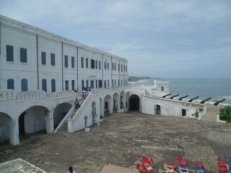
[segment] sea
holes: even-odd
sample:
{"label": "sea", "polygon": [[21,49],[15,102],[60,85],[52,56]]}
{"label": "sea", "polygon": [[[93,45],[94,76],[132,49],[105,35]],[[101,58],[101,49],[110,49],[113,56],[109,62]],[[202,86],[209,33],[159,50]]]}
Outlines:
{"label": "sea", "polygon": [[[231,104],[231,78],[207,78],[203,79],[164,79],[170,81],[170,91],[171,95],[180,94],[179,98],[180,96],[189,95],[187,98],[192,98],[198,96],[199,96],[198,100],[202,100],[210,97],[213,98],[209,101],[217,101],[222,99],[226,100],[222,103],[227,103]],[[153,79],[149,79],[147,80],[142,80],[135,82],[131,83],[143,85],[150,86],[154,85],[154,81]]]}

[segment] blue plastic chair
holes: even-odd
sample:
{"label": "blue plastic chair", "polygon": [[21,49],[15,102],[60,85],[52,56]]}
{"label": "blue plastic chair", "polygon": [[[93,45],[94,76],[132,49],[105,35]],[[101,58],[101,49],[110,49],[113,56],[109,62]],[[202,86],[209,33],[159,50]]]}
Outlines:
{"label": "blue plastic chair", "polygon": [[231,164],[231,157],[224,156],[224,161],[225,159],[227,164]]}

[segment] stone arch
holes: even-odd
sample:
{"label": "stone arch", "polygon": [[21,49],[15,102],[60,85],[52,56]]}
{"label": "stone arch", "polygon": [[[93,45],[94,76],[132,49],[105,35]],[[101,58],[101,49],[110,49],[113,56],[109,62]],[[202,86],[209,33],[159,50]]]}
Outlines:
{"label": "stone arch", "polygon": [[97,117],[96,110],[96,103],[94,100],[91,105],[92,111],[92,124],[95,124],[96,122],[96,115]]}
{"label": "stone arch", "polygon": [[112,111],[111,106],[112,108],[111,97],[110,95],[106,95],[104,98],[104,114],[105,116],[109,115]]}
{"label": "stone arch", "polygon": [[30,107],[21,113],[18,119],[19,129],[19,134],[21,138],[26,135],[44,131],[45,132],[47,125],[47,119],[46,117],[49,112],[48,108],[47,108],[43,106],[33,106],[31,107]]}
{"label": "stone arch", "polygon": [[0,113],[0,142],[4,142],[7,141],[5,142],[10,141],[8,142],[12,143],[12,139],[14,134],[13,133],[13,129],[14,121],[8,114],[1,112]]}
{"label": "stone arch", "polygon": [[63,102],[65,103],[62,103],[56,106],[56,108],[55,108],[53,113],[54,125],[54,129],[56,128],[65,116],[69,111],[71,108],[72,106],[73,105],[67,102]]}
{"label": "stone arch", "polygon": [[119,94],[118,93],[114,93],[113,98],[113,112],[117,112],[119,108]]}
{"label": "stone arch", "polygon": [[130,96],[129,101],[129,110],[132,111],[139,111],[140,107],[140,99],[138,95],[134,94]]}
{"label": "stone arch", "polygon": [[123,90],[120,94],[120,109],[123,109],[125,106],[125,102],[124,104],[125,100],[125,92]]}

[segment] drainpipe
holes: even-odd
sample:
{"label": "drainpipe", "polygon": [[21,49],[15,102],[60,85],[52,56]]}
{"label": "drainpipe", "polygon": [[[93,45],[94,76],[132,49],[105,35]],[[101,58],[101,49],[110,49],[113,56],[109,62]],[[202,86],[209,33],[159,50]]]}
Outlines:
{"label": "drainpipe", "polygon": [[78,47],[76,47],[77,53],[77,85],[76,83],[77,87],[77,90],[80,91],[79,88],[78,83],[79,85],[78,76],[78,68],[79,70],[78,61]]}
{"label": "drainpipe", "polygon": [[40,86],[39,88],[39,58],[38,45],[38,34],[36,34],[36,52],[37,66],[37,88],[39,91]]}
{"label": "drainpipe", "polygon": [[62,68],[61,66],[62,72],[61,70],[62,74],[62,76],[61,74],[62,78],[62,91],[64,91],[64,83],[63,79],[64,81],[63,70],[63,42],[61,42],[61,53],[62,59],[61,57],[62,63],[61,62]]}

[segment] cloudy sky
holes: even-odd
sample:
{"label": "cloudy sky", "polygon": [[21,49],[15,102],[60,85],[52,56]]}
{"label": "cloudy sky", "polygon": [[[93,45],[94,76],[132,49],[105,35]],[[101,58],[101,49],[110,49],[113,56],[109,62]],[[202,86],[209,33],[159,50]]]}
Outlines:
{"label": "cloudy sky", "polygon": [[231,77],[231,0],[0,0],[0,14],[32,25],[96,48],[127,58],[129,62],[129,75],[147,76],[167,78],[202,78]]}

